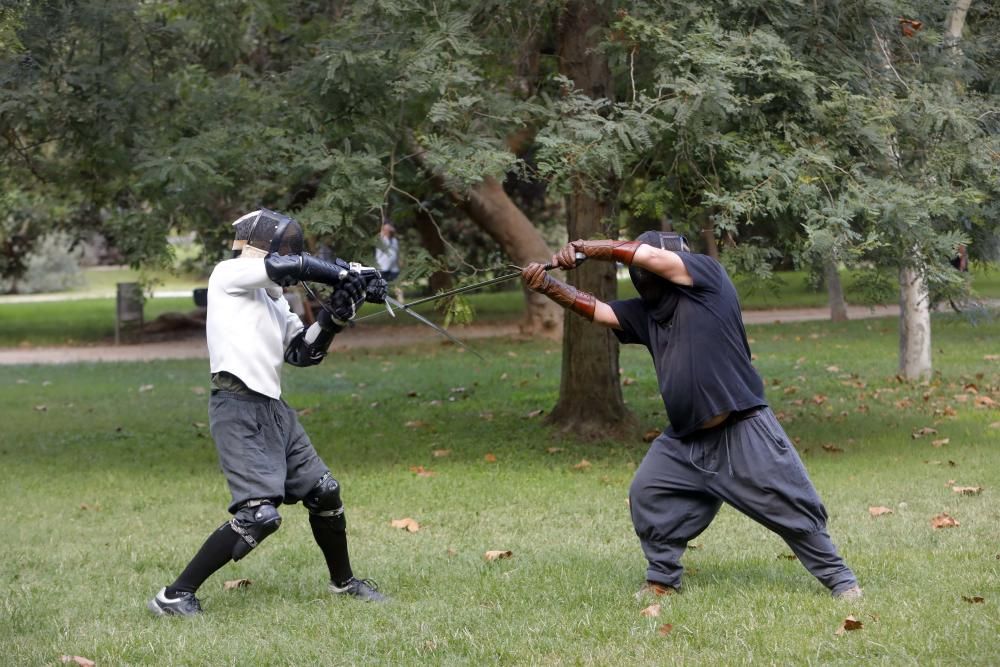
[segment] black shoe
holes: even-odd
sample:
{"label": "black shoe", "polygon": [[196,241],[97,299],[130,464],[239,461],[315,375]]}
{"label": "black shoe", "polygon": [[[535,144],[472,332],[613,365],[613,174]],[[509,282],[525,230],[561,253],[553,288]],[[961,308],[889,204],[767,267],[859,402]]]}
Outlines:
{"label": "black shoe", "polygon": [[332,581],[329,585],[329,591],[334,594],[349,595],[367,602],[387,602],[390,598],[378,592],[378,585],[373,581],[369,579],[358,579],[353,577],[342,587],[337,587]]}
{"label": "black shoe", "polygon": [[188,616],[193,616],[202,612],[201,604],[197,597],[192,593],[188,592],[183,592],[179,593],[177,598],[173,599],[166,597],[165,588],[162,588],[147,605],[148,609],[153,613],[159,616],[169,615]]}

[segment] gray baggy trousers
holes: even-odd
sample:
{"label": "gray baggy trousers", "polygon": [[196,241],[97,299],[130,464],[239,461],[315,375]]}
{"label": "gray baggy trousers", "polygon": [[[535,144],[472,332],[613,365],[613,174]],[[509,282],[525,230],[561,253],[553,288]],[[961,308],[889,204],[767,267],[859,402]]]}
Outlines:
{"label": "gray baggy trousers", "polygon": [[689,542],[707,529],[724,501],[782,537],[806,569],[835,594],[857,584],[854,574],[844,563],[826,530],[827,513],[795,449],[769,407],[765,407],[733,419],[716,428],[701,431],[680,440],[661,434],[652,444],[637,471],[630,488],[630,505],[633,524],[648,562],[647,580],[679,589],[683,569],[679,561]]}

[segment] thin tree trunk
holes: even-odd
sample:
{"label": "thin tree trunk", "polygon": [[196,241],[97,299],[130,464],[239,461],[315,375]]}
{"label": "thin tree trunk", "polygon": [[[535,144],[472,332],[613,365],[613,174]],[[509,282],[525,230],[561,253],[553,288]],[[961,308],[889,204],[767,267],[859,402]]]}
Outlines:
{"label": "thin tree trunk", "polygon": [[838,267],[837,262],[832,258],[826,258],[824,261],[824,276],[828,294],[828,299],[831,321],[844,321],[848,320],[848,314]]}
{"label": "thin tree trunk", "polygon": [[714,259],[719,260],[720,255],[716,238],[713,220],[708,209],[703,208],[700,215],[702,221],[700,233],[704,248],[704,254],[708,255]]}
{"label": "thin tree trunk", "polygon": [[928,378],[932,372],[931,349],[931,330],[929,296],[925,280],[915,269],[904,267],[899,273],[900,291],[900,316],[899,325],[900,329],[899,370],[902,377],[908,380],[916,380]]}
{"label": "thin tree trunk", "polygon": [[[598,439],[631,437],[637,430],[637,420],[625,405],[621,389],[617,339],[610,330],[595,325],[567,311],[564,328],[562,369],[559,399],[548,419],[550,423],[581,438]],[[607,25],[607,8],[604,3],[581,0],[571,0],[564,5],[559,27],[560,72],[570,78],[577,88],[598,99],[611,94],[611,76],[606,58],[594,48],[593,29]],[[569,239],[608,236],[603,224],[609,209],[607,202],[597,200],[579,184],[567,198],[567,230]],[[568,273],[570,283],[606,302],[617,297],[616,266],[614,262],[589,262]]]}
{"label": "thin tree trunk", "polygon": [[[418,207],[414,219],[414,225],[420,237],[422,246],[434,258],[443,259],[446,254],[446,247],[437,227],[428,212]],[[450,273],[438,270],[431,273],[428,279],[429,288],[432,294],[450,289],[453,285],[453,280]]]}

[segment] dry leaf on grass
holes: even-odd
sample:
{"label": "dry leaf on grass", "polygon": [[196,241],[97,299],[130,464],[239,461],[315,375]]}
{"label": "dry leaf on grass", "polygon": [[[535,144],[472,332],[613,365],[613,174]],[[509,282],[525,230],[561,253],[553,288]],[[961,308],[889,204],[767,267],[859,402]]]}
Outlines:
{"label": "dry leaf on grass", "polygon": [[483,553],[483,558],[488,562],[505,559],[508,559],[512,557],[512,551],[508,550],[490,550]]}
{"label": "dry leaf on grass", "polygon": [[414,473],[419,477],[431,477],[437,474],[421,465],[417,466],[411,466],[410,471]]}
{"label": "dry leaf on grass", "polygon": [[934,529],[947,528],[960,526],[960,523],[955,519],[946,513],[942,513],[931,518],[931,524]]}
{"label": "dry leaf on grass", "polygon": [[142,393],[150,391],[154,389],[154,385],[152,384],[144,384],[139,387],[138,392]]}
{"label": "dry leaf on grass", "polygon": [[842,453],[844,450],[841,448],[831,444],[825,444],[821,446],[823,450],[832,453]]}
{"label": "dry leaf on grass", "polygon": [[839,628],[835,631],[835,635],[839,636],[844,634],[845,632],[858,630],[863,627],[863,623],[859,621],[852,615],[845,618]]}
{"label": "dry leaf on grass", "polygon": [[484,460],[489,463],[493,463],[497,462],[497,458],[494,454],[490,453],[486,453],[484,456]]}
{"label": "dry leaf on grass", "polygon": [[797,560],[797,558],[794,554],[780,554],[776,557],[779,559],[792,560]]}
{"label": "dry leaf on grass", "polygon": [[633,378],[627,376],[623,378],[622,382],[623,386],[629,386],[635,383],[637,381]]}
{"label": "dry leaf on grass", "polygon": [[996,429],[1000,429],[1000,421],[996,422],[994,422],[989,425],[990,428]]}
{"label": "dry leaf on grass", "polygon": [[239,589],[248,587],[252,584],[251,580],[244,578],[233,580],[225,581],[223,585],[223,590],[225,591]]}
{"label": "dry leaf on grass", "polygon": [[427,422],[420,420],[412,420],[404,423],[404,427],[409,428],[421,428],[427,426]]}
{"label": "dry leaf on grass", "polygon": [[315,408],[311,407],[307,407],[297,411],[297,415],[300,417],[304,417],[308,416],[314,412]]}
{"label": "dry leaf on grass", "polygon": [[661,604],[653,604],[641,610],[640,614],[645,617],[659,617],[661,610]]}
{"label": "dry leaf on grass", "polygon": [[395,528],[403,529],[411,533],[419,532],[420,528],[419,523],[411,518],[407,517],[402,519],[395,519],[391,521],[391,526]]}
{"label": "dry leaf on grass", "polygon": [[978,408],[994,408],[999,404],[989,396],[981,395],[974,398],[974,405]]}
{"label": "dry leaf on grass", "polygon": [[206,388],[201,386],[191,387],[191,392],[197,395],[205,395],[207,392]]}
{"label": "dry leaf on grass", "polygon": [[912,432],[911,437],[914,439],[918,439],[924,436],[931,435],[935,435],[939,432],[935,429],[930,427],[923,427]]}
{"label": "dry leaf on grass", "polygon": [[100,511],[100,505],[96,503],[92,505],[86,503],[82,503],[79,508],[82,510],[87,510]]}
{"label": "dry leaf on grass", "polygon": [[452,450],[446,449],[437,449],[432,451],[432,456],[435,458],[440,458],[449,456]]}
{"label": "dry leaf on grass", "polygon": [[984,598],[981,596],[966,596],[962,596],[963,601],[965,601],[971,604],[984,603]]}
{"label": "dry leaf on grass", "polygon": [[660,430],[652,429],[648,431],[643,435],[643,441],[648,443],[653,441],[661,434]]}
{"label": "dry leaf on grass", "polygon": [[945,445],[949,444],[950,440],[949,438],[944,438],[940,439],[936,439],[931,442],[932,446],[936,448],[939,448]]}
{"label": "dry leaf on grass", "polygon": [[589,468],[592,464],[586,459],[582,459],[580,462],[571,467],[575,470],[585,470]]}
{"label": "dry leaf on grass", "polygon": [[60,662],[68,664],[71,663],[79,666],[80,667],[95,667],[95,662],[85,657],[79,656],[62,655],[60,658]]}
{"label": "dry leaf on grass", "polygon": [[952,486],[953,492],[963,495],[979,495],[982,491],[984,487],[978,486]]}
{"label": "dry leaf on grass", "polygon": [[668,623],[661,625],[658,629],[658,635],[662,637],[666,637],[671,633],[673,629],[673,624]]}
{"label": "dry leaf on grass", "polygon": [[36,411],[43,412],[47,411],[47,406],[43,404],[42,405],[38,405],[34,406],[34,410]]}
{"label": "dry leaf on grass", "polygon": [[549,454],[553,454],[558,453],[564,451],[564,448],[560,447],[550,447],[546,450]]}
{"label": "dry leaf on grass", "polygon": [[534,418],[540,416],[544,413],[544,409],[537,409],[527,413],[525,416],[527,418]]}
{"label": "dry leaf on grass", "polygon": [[875,518],[888,514],[892,514],[893,510],[887,507],[883,506],[872,506],[867,509],[873,518]]}

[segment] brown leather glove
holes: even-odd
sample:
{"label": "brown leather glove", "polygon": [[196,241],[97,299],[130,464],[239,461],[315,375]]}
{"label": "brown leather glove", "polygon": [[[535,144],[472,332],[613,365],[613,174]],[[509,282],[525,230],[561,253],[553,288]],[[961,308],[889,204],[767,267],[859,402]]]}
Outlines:
{"label": "brown leather glove", "polygon": [[642,243],[637,241],[607,240],[596,240],[592,241],[576,240],[566,245],[555,254],[552,261],[553,265],[567,269],[574,268],[577,263],[576,254],[581,253],[588,258],[609,261],[618,261],[627,265],[631,264],[635,252]]}
{"label": "brown leather glove", "polygon": [[581,291],[576,288],[554,278],[549,275],[541,263],[531,263],[522,269],[522,277],[525,284],[529,289],[544,295],[560,305],[588,319],[593,322],[596,306],[596,298],[591,294]]}

